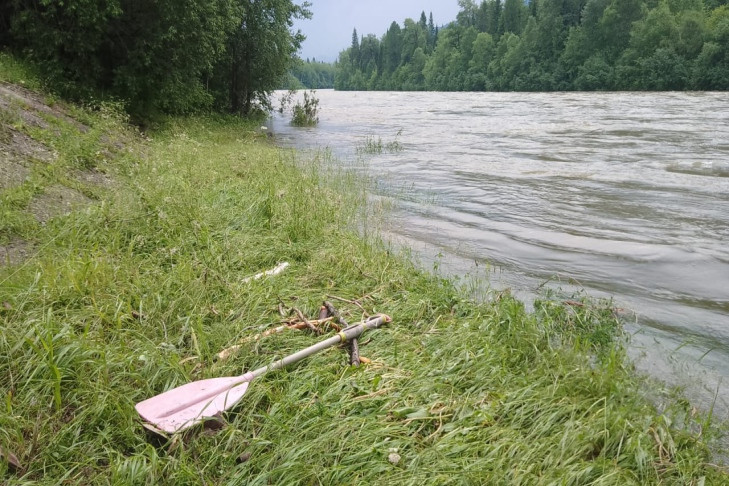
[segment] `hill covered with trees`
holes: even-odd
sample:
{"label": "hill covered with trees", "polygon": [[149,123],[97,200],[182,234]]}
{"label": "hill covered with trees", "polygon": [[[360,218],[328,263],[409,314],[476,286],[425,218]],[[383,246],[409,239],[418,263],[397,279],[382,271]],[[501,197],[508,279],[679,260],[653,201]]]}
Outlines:
{"label": "hill covered with trees", "polygon": [[0,6],[0,46],[33,61],[51,88],[71,99],[110,98],[122,100],[130,114],[143,118],[159,113],[183,114],[203,110],[248,114],[269,104],[269,93],[280,85],[282,78],[294,63],[296,54],[305,36],[292,29],[294,19],[311,17],[307,2],[298,5],[290,0],[161,0],[150,2],[127,0],[68,0],[62,1],[12,0]]}
{"label": "hill covered with trees", "polygon": [[456,20],[439,29],[423,12],[417,21],[406,19],[402,26],[395,21],[381,38],[371,34],[359,38],[355,30],[351,46],[339,54],[335,87],[341,90],[536,91],[572,90],[729,90],[729,7],[726,0],[507,0],[488,0],[477,3],[471,0],[459,0],[461,9]]}

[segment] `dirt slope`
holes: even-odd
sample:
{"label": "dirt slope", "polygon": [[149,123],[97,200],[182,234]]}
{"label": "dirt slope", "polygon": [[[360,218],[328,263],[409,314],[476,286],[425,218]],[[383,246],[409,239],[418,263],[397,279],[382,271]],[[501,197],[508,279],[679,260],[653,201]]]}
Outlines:
{"label": "dirt slope", "polygon": [[110,184],[110,177],[95,170],[78,170],[65,166],[48,141],[64,136],[60,127],[66,127],[80,134],[86,133],[91,129],[73,117],[69,109],[54,99],[15,85],[0,83],[0,265],[18,264],[34,253],[33,242],[26,236],[20,235],[9,221],[28,215],[38,224],[43,225],[52,219],[93,204],[93,200],[81,191],[78,187],[91,186],[105,186]]}

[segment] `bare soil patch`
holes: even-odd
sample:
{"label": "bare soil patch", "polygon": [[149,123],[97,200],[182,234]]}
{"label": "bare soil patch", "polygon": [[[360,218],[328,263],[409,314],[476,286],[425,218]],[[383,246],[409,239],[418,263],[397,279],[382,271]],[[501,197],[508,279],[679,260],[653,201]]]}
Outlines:
{"label": "bare soil patch", "polygon": [[10,159],[6,160],[4,153],[0,152],[0,191],[4,190],[4,189],[22,184],[30,174],[30,170],[19,162]]}
{"label": "bare soil patch", "polygon": [[45,100],[38,94],[16,85],[0,83],[0,108],[9,109],[19,106],[24,109],[18,111],[19,116],[27,123],[45,128],[49,125],[38,113],[43,113],[62,120],[73,125],[81,131],[86,132],[88,128],[70,116],[58,105],[52,107],[47,105]]}
{"label": "bare soil patch", "polygon": [[8,127],[4,127],[5,134],[0,141],[0,161],[1,161],[13,156],[23,159],[30,159],[47,163],[51,163],[57,158],[57,154],[50,150],[43,144],[23,133]]}
{"label": "bare soil patch", "polygon": [[92,205],[92,200],[75,190],[61,185],[57,185],[46,188],[43,194],[33,199],[29,205],[28,210],[39,222],[44,223],[57,216],[69,214],[70,212]]}
{"label": "bare soil patch", "polygon": [[[53,132],[59,129],[52,124],[54,119],[70,124],[82,132],[87,132],[89,128],[72,117],[65,104],[19,86],[0,83],[0,193],[21,185],[31,177],[37,164],[55,164],[59,156],[46,145],[26,133],[22,127],[34,127]],[[79,191],[41,177],[41,184],[49,186],[42,188],[41,194],[32,199],[24,211],[34,216],[37,221],[44,224],[55,217],[64,215],[90,206],[95,202]],[[32,256],[34,244],[13,234],[0,242],[0,265],[16,265]],[[115,182],[113,178],[98,169],[85,170],[72,170],[69,176],[86,185],[112,189]],[[110,158],[114,155],[111,151],[124,149],[125,145],[118,141],[109,140],[109,151],[103,156]]]}
{"label": "bare soil patch", "polygon": [[113,178],[106,174],[97,170],[92,169],[87,171],[78,171],[74,173],[74,178],[86,184],[106,188],[111,188],[114,186],[115,182]]}
{"label": "bare soil patch", "polygon": [[7,244],[0,244],[0,266],[13,265],[23,262],[30,256],[34,249],[34,246],[29,242],[20,238],[12,238]]}

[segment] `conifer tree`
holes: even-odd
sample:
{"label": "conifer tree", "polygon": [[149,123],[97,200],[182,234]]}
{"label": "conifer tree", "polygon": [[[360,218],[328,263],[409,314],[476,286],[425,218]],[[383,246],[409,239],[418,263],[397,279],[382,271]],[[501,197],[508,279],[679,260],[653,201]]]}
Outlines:
{"label": "conifer tree", "polygon": [[360,46],[358,34],[356,28],[354,28],[352,35],[351,49],[350,56],[350,61],[355,68],[360,67]]}

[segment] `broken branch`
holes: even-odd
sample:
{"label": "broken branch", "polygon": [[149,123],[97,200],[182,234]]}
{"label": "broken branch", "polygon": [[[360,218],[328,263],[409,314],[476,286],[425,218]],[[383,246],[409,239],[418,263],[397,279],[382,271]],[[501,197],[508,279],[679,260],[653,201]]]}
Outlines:
{"label": "broken branch", "polygon": [[321,334],[321,330],[314,326],[304,315],[298,308],[294,307],[293,308],[294,312],[296,313],[306,326],[307,327],[315,333],[317,334]]}
{"label": "broken branch", "polygon": [[265,276],[271,276],[276,275],[282,272],[289,266],[289,262],[283,262],[270,270],[264,271],[249,277],[244,278],[241,283],[247,283],[254,280],[257,280]]}

